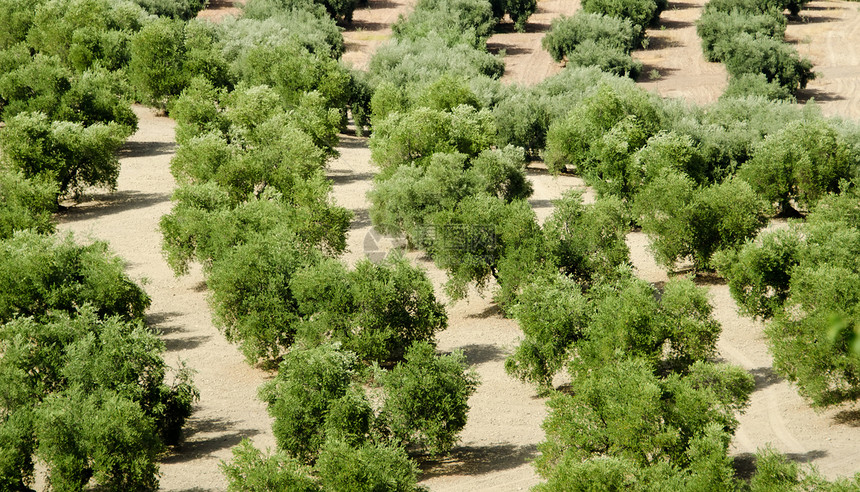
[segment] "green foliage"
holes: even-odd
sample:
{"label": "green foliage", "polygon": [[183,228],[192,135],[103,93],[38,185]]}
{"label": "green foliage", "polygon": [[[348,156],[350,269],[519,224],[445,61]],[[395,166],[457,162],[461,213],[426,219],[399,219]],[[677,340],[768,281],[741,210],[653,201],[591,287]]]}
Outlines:
{"label": "green foliage", "polygon": [[601,278],[610,278],[614,275],[619,265],[629,263],[629,251],[626,243],[627,219],[623,205],[618,199],[612,197],[602,198],[590,205],[583,205],[580,192],[573,191],[565,193],[555,204],[555,209],[543,225],[544,239],[543,246],[547,251],[550,263],[557,267],[560,272],[574,279],[586,287]]}
{"label": "green foliage", "polygon": [[138,322],[125,321],[118,317],[100,318],[91,304],[74,313],[55,312],[37,321],[32,318],[17,318],[0,326],[0,344],[5,355],[0,364],[1,410],[7,417],[1,424],[7,431],[18,432],[11,444],[17,446],[18,464],[4,470],[4,475],[14,473],[25,483],[32,472],[31,454],[43,460],[49,465],[51,481],[55,488],[78,490],[92,475],[98,483],[112,488],[149,490],[157,487],[157,467],[155,461],[164,444],[178,443],[182,427],[198,395],[190,380],[190,372],[183,368],[178,371],[171,386],[165,383],[167,368],[162,357],[165,344]]}
{"label": "green foliage", "polygon": [[427,36],[415,41],[396,41],[382,45],[370,60],[369,69],[372,79],[379,81],[387,81],[399,87],[427,80],[434,80],[443,74],[448,73],[469,79],[484,76],[498,79],[504,73],[504,63],[500,58],[485,51],[477,50],[466,44],[448,45],[442,37],[435,33],[431,33]]}
{"label": "green foliage", "polygon": [[372,492],[376,491],[407,492],[421,490],[416,487],[418,468],[402,447],[367,443],[354,448],[340,441],[329,441],[324,447],[316,466],[320,479],[320,483],[324,490],[348,490]]}
{"label": "green foliage", "polygon": [[384,169],[422,160],[438,152],[457,152],[473,157],[489,147],[495,138],[495,128],[490,111],[483,110],[479,111],[470,106],[458,106],[451,112],[435,110],[420,107],[406,113],[393,113],[375,127],[370,142],[372,160]]}
{"label": "green foliage", "polygon": [[25,41],[27,33],[31,27],[34,19],[36,9],[44,0],[8,0],[0,4],[0,37],[0,50],[4,50],[18,43]]}
{"label": "green foliage", "polygon": [[467,400],[474,392],[478,383],[476,375],[468,369],[462,353],[437,356],[432,345],[425,342],[416,342],[409,348],[404,361],[390,371],[379,376],[385,392],[380,419],[387,424],[395,442],[418,444],[432,454],[442,454],[448,452],[457,440],[457,435],[465,425],[468,408]]}
{"label": "green foliage", "polygon": [[534,212],[525,200],[517,200],[507,203],[498,198],[484,194],[478,194],[466,198],[459,203],[454,210],[440,212],[431,217],[435,239],[430,251],[437,265],[449,271],[449,279],[444,288],[452,299],[461,299],[465,297],[469,286],[473,281],[480,290],[487,285],[491,278],[497,277],[500,260],[509,252],[541,237]]}
{"label": "green foliage", "polygon": [[480,49],[485,47],[487,39],[492,33],[497,21],[488,2],[476,0],[420,0],[415,6],[415,11],[406,18],[402,17],[391,26],[396,39],[401,40],[417,41],[428,36],[430,32],[434,32],[444,40],[448,46],[454,46],[458,44],[466,44]]}
{"label": "green foliage", "polygon": [[234,41],[228,38],[225,48],[225,55],[235,76],[248,87],[252,87],[264,85],[270,87],[280,97],[281,103],[285,109],[299,108],[309,92],[317,91],[322,100],[322,108],[343,111],[350,99],[351,77],[350,72],[330,56],[329,52],[311,52],[296,39],[288,36],[282,39],[273,37],[272,39],[263,38],[264,43],[255,43],[255,36],[248,35]]}
{"label": "green foliage", "polygon": [[89,394],[75,392],[66,395],[54,394],[44,400],[37,411],[36,432],[39,437],[38,453],[49,466],[49,479],[54,490],[81,490],[92,475],[99,482],[110,488],[133,488],[139,490],[158,490],[156,456],[162,450],[152,424],[133,403],[108,393],[100,394]]}
{"label": "green foliage", "polygon": [[[538,472],[551,479],[561,466],[605,456],[624,460],[641,467],[653,466],[665,461],[680,467],[689,466],[693,446],[700,446],[704,437],[718,429],[731,431],[738,425],[734,413],[747,405],[754,386],[753,378],[740,368],[699,363],[693,366],[688,376],[673,375],[663,380],[652,373],[647,363],[639,359],[623,358],[581,375],[573,380],[571,394],[555,394],[548,403],[552,411],[543,426],[548,439],[539,445],[542,454],[537,461]],[[725,457],[729,439],[721,436],[718,450]]]}
{"label": "green foliage", "polygon": [[116,123],[127,127],[131,133],[137,126],[137,117],[132,111],[126,96],[130,90],[120,73],[112,73],[98,65],[78,74],[74,74],[60,64],[59,58],[55,56],[49,57],[39,54],[31,57],[23,45],[0,53],[0,65],[3,69],[0,79],[0,107],[4,121],[24,112],[42,112],[54,120],[64,120],[82,123],[87,126],[97,123]]}
{"label": "green foliage", "polygon": [[767,99],[794,102],[795,98],[790,89],[781,85],[776,81],[768,81],[766,74],[755,74],[749,73],[735,77],[731,77],[728,86],[720,98],[736,98],[753,96]]}
{"label": "green foliage", "polygon": [[112,71],[122,68],[129,62],[129,39],[148,21],[146,13],[138,6],[130,2],[113,2],[106,0],[57,0],[45,2],[36,9],[32,25],[27,35],[27,43],[36,52],[60,58],[64,65],[81,72],[97,63]]}
{"label": "green foliage", "polygon": [[783,40],[787,23],[783,14],[775,10],[769,10],[759,13],[742,10],[721,10],[718,3],[712,2],[705,7],[703,15],[697,23],[697,32],[702,41],[702,50],[707,60],[712,62],[725,61],[720,57],[723,53],[717,51],[716,47],[720,42],[729,40],[740,33],[747,33],[753,36],[764,36],[778,40]]}
{"label": "green foliage", "polygon": [[55,228],[51,218],[57,207],[56,200],[57,193],[55,184],[38,179],[30,180],[26,178],[19,172],[7,171],[0,171],[0,239],[9,239],[15,231],[30,229],[42,234],[51,233]]}
{"label": "green foliage", "polygon": [[183,65],[185,57],[183,22],[160,17],[143,27],[132,39],[130,46],[131,58],[129,64],[129,78],[140,94],[152,104],[164,107],[169,99],[179,94],[187,83]]}
{"label": "green foliage", "polygon": [[22,113],[6,121],[7,125],[0,133],[0,149],[3,153],[3,159],[10,168],[20,171],[27,178],[38,178],[55,182],[60,196],[70,193],[79,194],[85,186],[100,186],[115,188],[119,170],[119,163],[116,153],[130,133],[128,128],[114,123],[97,123],[86,127],[79,123],[63,121],[51,121],[43,113]]}
{"label": "green foliage", "polygon": [[341,30],[332,19],[322,12],[300,8],[286,9],[278,5],[276,0],[250,0],[244,6],[244,15],[237,19],[228,17],[221,22],[222,29],[221,33],[222,51],[227,59],[234,60],[249,48],[263,44],[277,45],[290,40],[303,47],[310,53],[337,59],[344,53],[344,42]]}
{"label": "green foliage", "polygon": [[[285,355],[276,378],[260,388],[260,396],[269,406],[269,412],[274,418],[273,430],[279,447],[302,462],[312,463],[318,456],[323,445],[330,434],[351,434],[356,443],[363,442],[369,429],[369,416],[371,410],[363,391],[352,393],[349,389],[357,360],[354,353],[345,351],[334,345],[326,344],[312,349],[294,350]],[[352,421],[342,418],[346,406],[362,418]],[[364,428],[354,429],[363,422]],[[330,410],[334,411],[330,420]]]}
{"label": "green foliage", "polygon": [[857,193],[853,191],[825,197],[809,216],[806,223],[787,230],[760,235],[756,242],[749,243],[737,254],[720,259],[721,269],[728,278],[733,296],[746,312],[770,320],[766,330],[776,370],[798,386],[799,392],[815,406],[828,406],[856,399],[860,392],[860,359],[857,348],[858,315],[856,308],[860,293],[857,274],[860,268],[857,258],[860,253],[860,233],[857,218]]}
{"label": "green foliage", "polygon": [[[556,61],[561,61],[579,49],[579,46],[587,41],[592,41],[605,50],[612,48],[627,54],[641,43],[642,32],[639,26],[634,26],[629,19],[623,19],[607,15],[587,13],[583,11],[569,17],[563,16],[553,19],[551,29],[543,38],[542,45]],[[579,62],[578,65],[589,66]]]}
{"label": "green foliage", "polygon": [[590,312],[587,298],[582,294],[580,286],[570,278],[563,275],[558,275],[548,278],[539,278],[524,288],[513,311],[514,316],[523,332],[524,338],[514,352],[505,362],[506,371],[513,376],[538,384],[545,388],[549,387],[553,377],[563,366],[571,355],[567,352],[574,343],[582,337]]}
{"label": "green foliage", "polygon": [[614,281],[596,285],[588,294],[593,303],[594,314],[588,324],[584,339],[577,345],[577,357],[570,362],[571,375],[613,362],[619,352],[646,359],[655,370],[670,370],[682,372],[696,362],[709,359],[715,352],[715,343],[720,331],[720,325],[711,318],[712,309],[704,292],[687,279],[680,279],[667,283],[659,300],[655,296],[656,292],[652,286],[638,279],[620,277]]}
{"label": "green foliage", "polygon": [[792,200],[797,206],[807,209],[828,192],[838,191],[840,181],[848,179],[856,172],[854,152],[829,123],[817,118],[811,118],[790,123],[781,130],[766,137],[755,149],[753,157],[738,172],[767,202],[776,204],[778,212],[788,212],[792,207]]}
{"label": "green foliage", "polygon": [[223,257],[213,263],[207,282],[212,291],[212,303],[215,320],[229,341],[240,344],[242,350],[249,362],[268,360],[275,361],[286,352],[293,343],[299,318],[295,299],[290,288],[290,280],[300,268],[319,261],[320,253],[304,245],[290,228],[282,226],[273,229],[269,232],[249,235],[246,242],[229,249]]}
{"label": "green foliage", "polygon": [[660,110],[653,98],[635,86],[612,86],[604,85],[594,94],[572,110],[565,118],[557,120],[548,128],[545,158],[547,166],[553,172],[563,171],[568,166],[573,166],[578,174],[586,176],[591,184],[598,186],[604,180],[608,186],[607,191],[627,193],[629,162],[633,153],[646,143],[647,138],[656,133],[660,127]]}
{"label": "green foliage", "polygon": [[642,69],[642,63],[632,58],[630,54],[621,49],[607,46],[600,41],[585,40],[572,51],[567,54],[567,63],[573,66],[594,66],[605,72],[621,77],[628,77],[634,80],[637,79]]}
{"label": "green foliage", "polygon": [[797,463],[790,460],[785,456],[769,447],[767,447],[756,452],[756,472],[750,482],[750,491],[755,492],[764,492],[778,490],[823,490],[827,482],[814,471],[810,473],[803,471]]}
{"label": "green foliage", "polygon": [[600,14],[628,20],[635,26],[639,27],[644,31],[645,27],[654,22],[658,18],[660,11],[658,4],[655,0],[587,0],[582,3],[582,8],[584,12],[595,14]]}
{"label": "green foliage", "polygon": [[259,198],[252,198],[233,207],[225,190],[214,183],[181,187],[175,192],[179,203],[171,213],[162,217],[160,225],[163,235],[163,248],[166,253],[168,262],[177,274],[187,273],[189,262],[196,260],[208,267],[226,255],[231,248],[248,241],[256,234],[266,234],[276,228],[289,229],[296,233],[296,238],[303,247],[314,247],[326,254],[333,255],[342,252],[345,247],[345,235],[351,216],[347,210],[329,205],[325,198],[316,193],[327,191],[326,182],[315,180],[306,184],[306,188],[295,194],[294,199],[303,201],[291,203],[275,192],[263,192]]}
{"label": "green foliage", "polygon": [[75,244],[70,235],[64,238],[41,236],[32,231],[18,232],[11,238],[0,243],[0,322],[6,322],[18,316],[33,316],[38,318],[46,313],[62,311],[72,313],[80,306],[90,303],[101,317],[118,315],[125,319],[140,319],[149,304],[149,299],[142,289],[132,282],[124,272],[124,266],[120,259],[110,254],[105,243],[98,242],[85,246]]}
{"label": "green foliage", "polygon": [[447,317],[443,306],[436,300],[432,285],[424,272],[414,267],[405,258],[390,255],[379,265],[367,260],[359,261],[353,271],[348,271],[339,261],[331,260],[307,268],[297,273],[290,285],[307,326],[302,334],[306,343],[334,341],[341,343],[345,350],[355,352],[361,361],[388,364],[402,360],[409,346],[416,341],[434,342],[434,333],[447,327]]}
{"label": "green foliage", "polygon": [[733,36],[717,43],[714,48],[714,53],[716,58],[724,61],[727,70],[732,77],[739,77],[745,74],[764,74],[768,82],[775,82],[785,87],[793,93],[800,89],[805,88],[808,81],[815,78],[811,62],[805,59],[801,59],[794,48],[777,39],[761,36],[757,37],[745,32]]}
{"label": "green foliage", "polygon": [[694,269],[713,269],[712,255],[719,250],[738,248],[765,224],[764,204],[747,183],[737,177],[705,188],[697,188],[691,178],[677,172],[667,171],[648,185],[637,195],[634,210],[642,229],[651,238],[651,248],[658,262],[670,268],[689,256],[692,260]]}
{"label": "green foliage", "polygon": [[668,170],[678,171],[690,177],[698,184],[708,184],[710,171],[701,150],[691,137],[673,132],[660,132],[648,139],[645,145],[634,156],[634,160],[629,179],[631,187],[634,193],[638,193],[643,187]]}
{"label": "green foliage", "polygon": [[241,443],[232,449],[233,460],[229,463],[221,462],[221,468],[227,478],[229,492],[267,492],[275,490],[287,490],[299,492],[320,492],[320,487],[311,476],[311,468],[303,464],[283,451],[265,455],[254,447],[248,439],[244,439]]}
{"label": "green foliage", "polygon": [[537,9],[537,0],[505,0],[505,10],[508,14],[514,23],[516,31],[524,32],[526,23],[528,19]]}
{"label": "green foliage", "polygon": [[197,13],[205,8],[208,0],[182,0],[178,1],[174,0],[133,0],[149,13],[162,17],[166,17],[188,21],[196,17]]}
{"label": "green foliage", "polygon": [[390,177],[378,178],[376,186],[368,195],[372,204],[370,215],[375,227],[387,233],[394,234],[404,233],[411,244],[423,247],[431,247],[434,241],[431,216],[438,212],[452,211],[461,200],[481,192],[495,196],[507,202],[529,197],[533,188],[525,176],[525,164],[522,149],[510,146],[502,148],[485,150],[471,161],[463,154],[436,153],[431,155],[426,164],[401,165],[394,170]]}
{"label": "green foliage", "polygon": [[813,406],[827,406],[857,399],[860,394],[860,358],[852,350],[849,344],[857,322],[856,304],[860,296],[860,288],[856,274],[846,268],[828,264],[820,265],[813,269],[801,263],[793,272],[791,278],[791,298],[786,302],[785,310],[769,324],[766,331],[774,358],[774,365],[779,372],[797,384],[800,394],[810,400]]}
{"label": "green foliage", "polygon": [[715,258],[715,262],[721,275],[727,279],[733,297],[745,314],[764,319],[772,318],[783,306],[789,294],[789,286],[792,268],[798,263],[801,246],[799,239],[794,232],[784,231],[774,231],[761,234],[754,241],[749,241],[737,252],[720,252]]}

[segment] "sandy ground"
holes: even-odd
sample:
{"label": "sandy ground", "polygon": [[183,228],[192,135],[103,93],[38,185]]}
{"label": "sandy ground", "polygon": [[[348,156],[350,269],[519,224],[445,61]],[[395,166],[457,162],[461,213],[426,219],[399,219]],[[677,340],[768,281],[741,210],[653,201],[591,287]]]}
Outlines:
{"label": "sandy ground", "polygon": [[[168,166],[174,151],[173,122],[137,106],[141,127],[122,152],[122,169],[116,194],[92,193],[84,202],[59,216],[61,230],[74,231],[81,241],[93,238],[109,241],[113,249],[127,261],[130,276],[143,282],[154,303],[147,317],[153,328],[161,331],[168,348],[167,361],[184,360],[197,371],[196,381],[202,396],[186,429],[186,442],[161,462],[163,491],[224,490],[226,485],[217,463],[230,457],[230,448],[248,436],[259,448],[274,447],[270,419],[256,395],[257,387],[271,375],[247,365],[235,346],[229,345],[213,326],[200,270],[176,279],[161,256],[158,219],[170,210],[170,195],[174,185]],[[468,423],[460,444],[446,460],[423,464],[422,484],[434,491],[524,490],[539,481],[530,463],[543,436],[540,425],[546,414],[545,403],[531,388],[508,377],[503,370],[504,357],[516,346],[520,332],[515,322],[502,318],[489,299],[473,291],[467,300],[449,306],[449,328],[438,335],[440,350],[462,350],[482,381],[472,400]],[[751,370],[758,385],[732,447],[742,461],[757,448],[769,443],[799,461],[812,463],[828,476],[851,474],[860,470],[860,408],[851,405],[815,413],[789,384],[773,374],[760,323],[738,316],[725,284],[708,285],[723,332],[719,345],[721,357]],[[813,2],[804,14],[809,21],[790,26],[789,35],[814,62],[822,76],[808,90],[829,114],[857,117],[857,3]],[[658,70],[660,77],[642,84],[664,95],[702,103],[716,99],[726,82],[722,65],[704,62],[694,28],[703,0],[674,4],[662,15],[665,28],[652,30],[650,48],[637,54],[649,70]],[[339,148],[341,155],[329,165],[336,203],[355,211],[345,260],[351,264],[363,257],[379,259],[401,243],[371,231],[365,194],[372,186],[373,167],[365,139],[344,135]],[[554,15],[576,11],[578,1],[543,0],[526,33],[505,32],[490,39],[490,49],[507,51],[505,81],[531,85],[560,69],[540,47],[540,38]],[[390,36],[389,24],[412,7],[413,0],[371,0],[368,7],[356,10],[354,27],[344,33],[347,43],[346,63],[363,68],[374,48]],[[585,189],[581,180],[571,177],[554,178],[539,169],[529,170],[536,191],[531,201],[541,221],[552,212],[552,200],[569,188]],[[651,282],[665,281],[668,275],[651,259],[644,234],[632,232],[627,239],[638,274]],[[421,253],[407,252],[407,256],[427,271],[438,291],[446,276]],[[212,5],[217,12],[230,11],[228,3]]]}
{"label": "sandy ground", "polygon": [[660,16],[659,26],[647,30],[648,44],[646,49],[634,51],[633,56],[643,63],[643,70],[638,81],[641,86],[664,97],[679,98],[698,104],[705,104],[715,101],[724,90],[727,84],[727,74],[724,65],[706,61],[701,51],[701,41],[696,32],[695,22],[701,15],[702,9],[708,0],[690,0],[683,2],[669,2],[668,8]]}
{"label": "sandy ground", "polygon": [[401,15],[406,17],[415,5],[416,0],[367,0],[367,4],[354,10],[352,22],[343,33],[345,44],[345,52],[342,59],[345,64],[354,68],[366,70],[371,56],[381,44],[390,39],[392,34],[391,26]]}
{"label": "sandy ground", "polygon": [[800,54],[810,59],[813,63],[817,78],[809,83],[807,89],[800,92],[800,99],[814,98],[821,107],[825,115],[855,119],[860,118],[860,4],[854,2],[826,1],[812,1],[800,14],[800,19],[790,22],[786,35],[788,41],[793,43]]}
{"label": "sandy ground", "polygon": [[523,33],[515,32],[510,19],[505,18],[498,29],[499,33],[492,35],[488,41],[488,50],[494,53],[505,52],[505,59],[506,69],[502,79],[504,82],[531,85],[559,72],[563,68],[561,64],[555,62],[547,52],[541,47],[541,41],[544,35],[550,28],[552,20],[560,15],[571,15],[580,8],[580,2],[576,0],[543,0],[538,2],[537,10],[530,18]]}

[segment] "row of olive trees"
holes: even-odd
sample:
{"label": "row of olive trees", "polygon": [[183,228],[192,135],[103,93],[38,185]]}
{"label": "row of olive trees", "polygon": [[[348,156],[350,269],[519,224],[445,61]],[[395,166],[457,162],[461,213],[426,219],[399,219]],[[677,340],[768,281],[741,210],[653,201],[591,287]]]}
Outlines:
{"label": "row of olive trees", "polygon": [[784,15],[785,9],[795,17],[805,2],[793,0],[783,0],[767,2],[758,2],[746,0],[716,0],[707,4],[697,25],[697,31],[702,40],[703,51],[708,61],[723,62],[730,76],[729,85],[725,92],[727,96],[757,95],[770,99],[793,100],[797,90],[805,88],[808,81],[815,77],[810,61],[800,57],[795,49],[785,42],[786,19]]}
{"label": "row of olive trees", "polygon": [[[207,28],[213,35],[213,52],[224,59],[230,84],[200,74],[179,85],[181,93],[168,95],[171,115],[176,119],[178,149],[170,168],[179,185],[174,209],[160,221],[167,259],[178,275],[187,271],[191,261],[202,263],[216,323],[229,341],[239,344],[249,362],[279,368],[276,379],[260,391],[274,418],[278,449],[267,457],[247,442],[234,450],[234,460],[223,465],[232,489],[304,489],[393,486],[402,489],[415,486],[416,466],[405,450],[407,446],[445,454],[466,422],[467,400],[477,384],[460,355],[437,356],[434,334],[447,326],[447,316],[424,272],[393,256],[378,264],[365,260],[349,268],[336,258],[344,251],[351,213],[331,203],[331,183],[325,175],[325,164],[333,154],[349,108],[359,124],[360,105],[353,104],[362,82],[336,62],[344,45],[341,36],[313,36],[313,26],[322,24],[325,13],[312,4],[282,5],[259,1],[247,3],[245,17]],[[174,24],[186,32],[196,23]],[[307,26],[295,23],[309,18]]]}
{"label": "row of olive trees", "polygon": [[79,247],[71,237],[45,236],[33,231],[21,231],[0,242],[0,352],[0,436],[0,485],[5,490],[24,490],[32,482],[35,460],[47,463],[49,480],[53,490],[81,490],[92,480],[111,489],[156,490],[158,485],[158,460],[166,445],[176,444],[197,395],[188,369],[171,370],[163,361],[164,343],[142,321],[150,298],[124,274],[124,264],[109,252],[104,242]]}
{"label": "row of olive trees", "polygon": [[[164,344],[142,321],[150,298],[123,273],[124,264],[109,252],[105,243],[78,246],[72,238],[53,235],[53,215],[61,198],[77,195],[91,185],[115,188],[119,167],[116,152],[138,124],[129,104],[135,93],[126,75],[139,31],[157,19],[135,3],[92,0],[5,2],[0,10],[0,116],[5,124],[0,133],[0,354],[0,489],[31,490],[36,462],[46,463],[52,490],[82,490],[92,482],[113,490],[155,490],[158,486],[158,460],[167,445],[176,445],[197,395],[187,368],[170,369],[163,360]],[[172,16],[190,15],[203,6],[172,4]]]}

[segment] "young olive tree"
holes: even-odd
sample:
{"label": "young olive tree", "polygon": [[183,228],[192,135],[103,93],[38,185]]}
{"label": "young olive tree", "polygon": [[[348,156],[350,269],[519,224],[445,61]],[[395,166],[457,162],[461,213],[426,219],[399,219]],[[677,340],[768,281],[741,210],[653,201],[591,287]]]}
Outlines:
{"label": "young olive tree", "polygon": [[115,189],[119,171],[119,162],[116,153],[130,134],[129,128],[112,122],[107,124],[95,123],[89,126],[67,121],[51,121],[44,113],[21,113],[8,120],[5,128],[0,131],[0,148],[3,160],[8,167],[22,172],[27,179],[37,177],[55,182],[59,196],[81,193],[86,186],[100,186]]}

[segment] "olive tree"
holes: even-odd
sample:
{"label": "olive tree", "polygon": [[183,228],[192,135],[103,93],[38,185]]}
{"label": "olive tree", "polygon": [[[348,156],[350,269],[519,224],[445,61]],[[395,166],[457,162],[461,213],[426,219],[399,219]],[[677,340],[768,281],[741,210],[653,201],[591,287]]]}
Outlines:
{"label": "olive tree", "polygon": [[112,122],[107,124],[97,123],[87,126],[69,121],[51,121],[44,113],[21,113],[9,119],[0,133],[0,148],[5,165],[22,172],[26,178],[39,177],[56,183],[58,196],[62,197],[69,193],[80,194],[86,186],[99,186],[115,188],[119,172],[119,161],[116,153],[130,134],[129,128]]}

